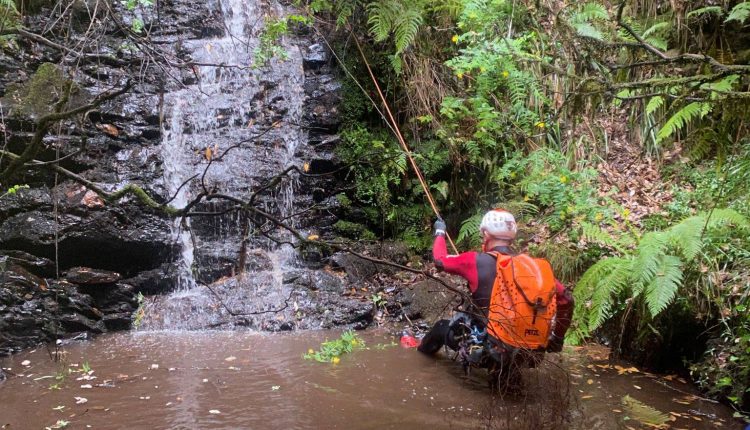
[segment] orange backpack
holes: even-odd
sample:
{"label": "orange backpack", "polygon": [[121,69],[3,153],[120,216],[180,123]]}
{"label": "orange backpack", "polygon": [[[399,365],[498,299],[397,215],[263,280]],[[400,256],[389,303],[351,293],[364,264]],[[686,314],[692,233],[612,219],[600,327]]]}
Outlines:
{"label": "orange backpack", "polygon": [[491,255],[495,256],[497,273],[492,292],[488,314],[488,333],[510,346],[529,349],[546,348],[556,310],[556,296],[555,279],[549,262],[543,259],[536,259],[524,254],[512,256],[492,252]]}

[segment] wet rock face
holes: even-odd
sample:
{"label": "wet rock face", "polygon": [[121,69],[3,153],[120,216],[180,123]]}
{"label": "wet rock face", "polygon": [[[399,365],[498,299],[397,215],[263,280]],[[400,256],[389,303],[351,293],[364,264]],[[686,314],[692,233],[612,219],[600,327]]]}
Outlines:
{"label": "wet rock face", "polygon": [[[65,280],[49,280],[36,276],[22,267],[13,263],[8,263],[8,258],[4,256],[4,261],[0,261],[4,266],[4,270],[0,271],[0,355],[9,354],[22,348],[34,346],[40,342],[52,341],[72,336],[80,332],[99,333],[130,328],[132,316],[138,305],[135,290],[131,285],[111,283],[105,288],[100,284],[76,285]],[[79,268],[78,272],[96,273],[92,269]]]}

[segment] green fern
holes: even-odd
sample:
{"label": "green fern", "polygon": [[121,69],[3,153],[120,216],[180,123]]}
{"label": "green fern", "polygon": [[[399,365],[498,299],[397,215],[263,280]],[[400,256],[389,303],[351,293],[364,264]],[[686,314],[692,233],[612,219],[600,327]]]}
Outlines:
{"label": "green fern", "polygon": [[593,22],[598,21],[607,21],[609,17],[606,7],[598,3],[589,2],[591,3],[585,3],[567,17],[567,22],[576,32],[580,36],[599,40],[603,40],[604,36],[602,32],[594,26]]}
{"label": "green fern", "polygon": [[601,227],[587,222],[581,222],[581,233],[584,239],[585,239],[589,242],[595,243],[615,250],[622,254],[626,253],[626,249],[629,245],[628,240],[628,236],[623,236],[619,238],[616,238]]}
{"label": "green fern", "polygon": [[750,229],[750,220],[735,210],[726,208],[717,208],[706,215],[708,218],[706,225],[706,229],[713,229],[721,227],[732,226],[742,230],[746,230]]}
{"label": "green fern", "polygon": [[658,132],[657,135],[657,142],[661,142],[665,139],[670,137],[689,123],[703,117],[710,111],[712,106],[710,103],[698,102],[691,102],[671,116]]}
{"label": "green fern", "polygon": [[699,216],[694,216],[684,220],[670,229],[669,239],[672,244],[681,251],[686,260],[691,261],[700,253],[703,244],[702,239],[703,228],[706,223],[705,217]]}
{"label": "green fern", "polygon": [[422,11],[415,8],[405,8],[402,12],[401,16],[395,22],[394,32],[395,38],[396,53],[399,54],[405,51],[408,46],[413,42],[423,21]]}
{"label": "green fern", "polygon": [[660,96],[655,96],[650,99],[647,104],[646,109],[646,113],[649,115],[653,114],[656,111],[664,105],[664,97]]}
{"label": "green fern", "polygon": [[660,255],[655,257],[656,266],[656,270],[645,290],[645,301],[653,318],[663,311],[674,298],[678,290],[682,283],[683,275],[681,258],[669,255]]}
{"label": "green fern", "polygon": [[723,9],[719,6],[707,6],[705,7],[699,8],[691,11],[686,14],[686,17],[689,19],[698,17],[714,15],[719,16],[723,15],[724,13]]}
{"label": "green fern", "polygon": [[724,22],[738,21],[740,24],[744,24],[746,20],[750,17],[750,2],[746,1],[735,5],[727,17]]}
{"label": "green fern", "polygon": [[638,295],[650,284],[657,272],[659,263],[657,258],[661,255],[664,254],[669,243],[669,235],[665,232],[649,232],[642,237],[639,243],[634,261],[634,268],[636,269],[633,273],[633,287],[634,295]]}
{"label": "green fern", "polygon": [[419,2],[402,2],[395,0],[378,0],[367,5],[368,19],[368,23],[371,32],[378,43],[387,40],[393,33],[396,50],[396,55],[404,52],[407,48],[415,39],[423,20],[424,10]]}
{"label": "green fern", "polygon": [[461,225],[457,239],[458,242],[462,242],[467,239],[478,236],[479,228],[483,215],[482,211],[464,220]]}
{"label": "green fern", "polygon": [[599,279],[591,297],[592,304],[588,321],[589,330],[592,330],[602,325],[610,315],[612,307],[615,303],[613,297],[628,287],[630,282],[629,276],[633,269],[633,262],[625,258],[610,258],[604,261],[609,261],[606,273]]}
{"label": "green fern", "polygon": [[[575,317],[578,321],[576,331],[578,338],[584,338],[590,333],[600,327],[611,315],[614,308],[619,304],[618,299],[622,297],[643,302],[651,319],[655,317],[665,310],[678,294],[684,279],[683,267],[699,258],[708,240],[706,233],[722,228],[732,227],[733,234],[744,238],[750,228],[750,220],[735,210],[729,209],[717,209],[690,217],[666,230],[646,233],[640,239],[637,249],[629,255],[602,259],[588,269],[578,282],[574,293],[577,301]],[[587,227],[587,234],[591,236],[598,235]]]}

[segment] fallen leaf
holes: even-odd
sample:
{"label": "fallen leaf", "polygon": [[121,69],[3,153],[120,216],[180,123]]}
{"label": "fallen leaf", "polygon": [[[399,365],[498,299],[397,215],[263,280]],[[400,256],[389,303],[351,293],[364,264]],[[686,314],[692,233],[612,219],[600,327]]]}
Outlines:
{"label": "fallen leaf", "polygon": [[154,369],[159,369],[159,365],[157,364],[152,364],[150,367],[150,369],[156,370]]}
{"label": "fallen leaf", "polygon": [[643,388],[639,386],[634,384],[633,387],[639,390],[640,390]]}
{"label": "fallen leaf", "polygon": [[119,136],[119,131],[116,126],[115,126],[111,124],[97,124],[97,128],[104,132],[104,133],[109,135],[113,137],[115,137]]}
{"label": "fallen leaf", "polygon": [[91,389],[92,387],[92,385],[90,384],[83,384],[85,385],[81,385],[80,388],[85,389]]}
{"label": "fallen leaf", "polygon": [[88,402],[88,399],[84,397],[74,397],[75,401],[76,399],[76,404],[84,404]]}
{"label": "fallen leaf", "polygon": [[582,399],[589,399],[593,398],[593,395],[585,395],[580,398]]}
{"label": "fallen leaf", "polygon": [[213,409],[208,411],[210,412],[208,413],[213,414],[218,414],[222,413],[219,411],[221,410]]}
{"label": "fallen leaf", "polygon": [[308,240],[313,241],[318,240],[320,235],[312,234],[308,236]]}
{"label": "fallen leaf", "polygon": [[594,381],[592,380],[594,379],[588,379],[587,382],[588,385],[592,385]]}
{"label": "fallen leaf", "polygon": [[23,366],[30,366],[31,362],[29,360],[25,360],[20,364]]}
{"label": "fallen leaf", "polygon": [[237,360],[236,359],[236,357],[232,356],[225,358],[225,361],[229,362]]}
{"label": "fallen leaf", "polygon": [[276,391],[280,389],[280,386],[279,385],[275,385],[271,387],[272,391]]}

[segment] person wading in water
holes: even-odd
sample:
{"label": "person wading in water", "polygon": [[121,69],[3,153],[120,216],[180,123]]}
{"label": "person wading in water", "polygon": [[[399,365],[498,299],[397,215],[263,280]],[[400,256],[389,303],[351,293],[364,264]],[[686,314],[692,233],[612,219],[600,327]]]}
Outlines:
{"label": "person wading in water", "polygon": [[434,263],[439,270],[458,275],[467,280],[473,303],[471,309],[457,314],[452,320],[443,319],[437,322],[421,341],[418,351],[432,356],[445,345],[456,351],[466,371],[472,367],[483,367],[489,369],[491,386],[498,389],[504,380],[505,386],[516,387],[520,384],[520,374],[517,370],[522,367],[534,367],[546,352],[558,352],[562,350],[565,334],[570,325],[574,304],[571,292],[556,280],[547,261],[516,253],[511,247],[516,237],[517,227],[513,214],[501,209],[494,209],[485,214],[481,222],[482,252],[465,252],[458,255],[447,255],[445,235],[446,226],[441,218],[435,222],[433,253]]}

